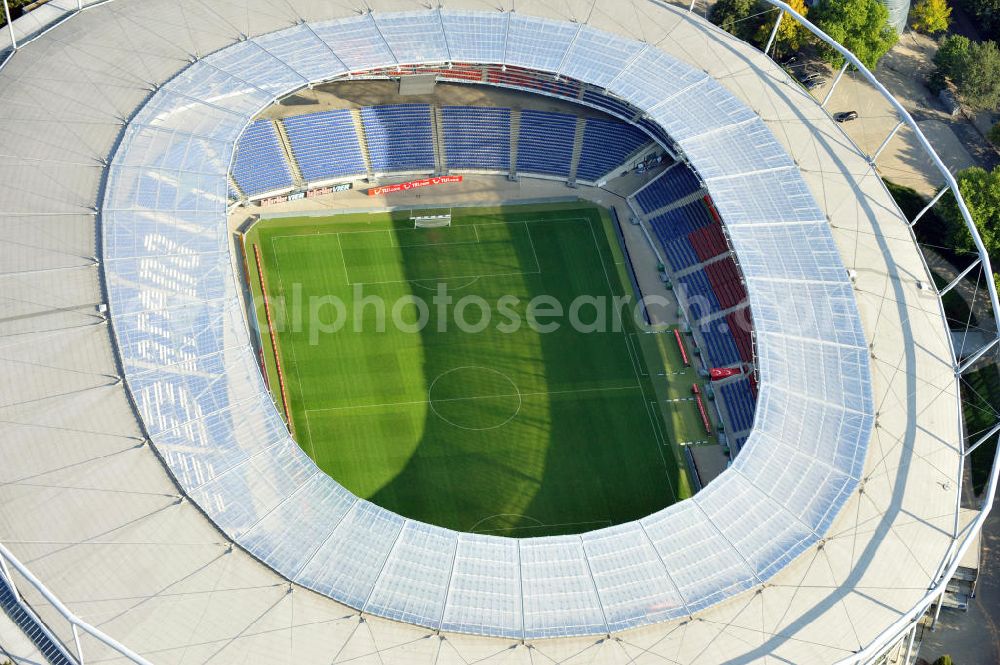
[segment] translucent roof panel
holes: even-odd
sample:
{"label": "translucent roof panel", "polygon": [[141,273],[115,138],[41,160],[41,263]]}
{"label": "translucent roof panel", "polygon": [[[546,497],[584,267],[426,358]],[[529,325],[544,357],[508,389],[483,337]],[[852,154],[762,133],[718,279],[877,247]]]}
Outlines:
{"label": "translucent roof panel", "polygon": [[607,632],[607,627],[592,575],[579,537],[555,538],[523,539],[520,544],[520,555],[523,601],[524,633],[527,638],[538,638]]}
{"label": "translucent roof panel", "polygon": [[451,60],[441,18],[440,12],[409,12],[389,15],[372,14],[382,36],[397,60],[401,64],[412,64],[432,62],[447,62]]}
{"label": "translucent roof panel", "polygon": [[477,63],[502,63],[504,56],[509,14],[502,13],[442,12],[442,20],[447,37],[448,46],[451,56],[456,62]]}
{"label": "translucent roof panel", "polygon": [[534,17],[528,17],[513,12],[510,18],[509,31],[507,35],[505,63],[536,69],[540,71],[557,72],[563,60],[579,30],[578,26],[571,23],[548,21]]}
{"label": "translucent roof panel", "polygon": [[678,618],[688,615],[683,598],[670,578],[669,571],[640,523],[632,522],[600,531],[583,534],[582,539],[596,587],[611,631],[619,631],[651,620],[658,621]]}
{"label": "translucent roof panel", "polygon": [[266,34],[253,40],[275,57],[294,69],[306,81],[316,81],[347,73],[347,67],[339,60],[330,46],[319,38],[309,24],[304,23],[288,30]]}
{"label": "translucent roof panel", "polygon": [[563,61],[559,73],[578,80],[586,81],[601,87],[606,87],[632,59],[647,47],[635,41],[627,39],[598,30],[586,25],[582,25]]}
{"label": "translucent roof panel", "polygon": [[855,303],[851,286],[842,282],[830,283],[800,282],[792,286],[786,282],[763,280],[755,284],[751,300],[755,331],[812,339],[859,348],[867,347],[863,331],[853,314]]}
{"label": "translucent roof panel", "polygon": [[294,579],[299,583],[353,607],[364,607],[373,589],[379,574],[404,526],[404,519],[366,501],[358,501],[338,525],[336,531],[319,549],[306,564]]}
{"label": "translucent roof panel", "polygon": [[[756,283],[766,278],[779,282],[778,288],[790,281],[826,282],[832,284],[844,284],[846,273],[839,260],[839,254],[830,234],[828,224],[824,222],[728,225],[728,235],[739,259],[740,266],[745,277]],[[782,261],[773,261],[774,256],[780,256]],[[852,315],[852,319],[857,323],[857,317]]]}
{"label": "translucent roof panel", "polygon": [[[702,510],[692,501],[684,501],[640,521],[644,529],[684,600],[687,608],[691,613],[718,602],[723,597],[750,588],[759,581],[747,562],[710,521]],[[718,484],[721,477],[712,483]]]}
{"label": "translucent roof panel", "polygon": [[236,80],[245,80],[257,90],[272,97],[310,82],[293,67],[269,52],[255,40],[248,40],[233,45],[205,58],[203,62],[228,74]]}
{"label": "translucent roof panel", "polygon": [[[586,25],[532,18],[509,12],[457,12],[435,9],[401,14],[382,13],[292,27],[235,44],[203,59],[158,89],[126,129],[110,169],[101,213],[104,275],[116,341],[130,392],[152,441],[183,491],[232,539],[290,580],[365,612],[439,629],[518,639],[608,632],[687,616],[760,584],[821,537],[859,480],[874,421],[869,359],[853,293],[828,226],[796,167],[764,124],[715,80],[649,45],[606,34]],[[555,71],[607,89],[660,124],[701,176],[726,224],[741,266],[757,328],[760,393],[753,432],[736,464],[697,496],[641,520],[580,535],[520,540],[459,533],[408,520],[354,496],[318,469],[292,439],[263,381],[243,317],[225,218],[234,141],[270,101],[312,82],[396,64],[439,64],[444,62],[499,63]]]}
{"label": "translucent roof panel", "polygon": [[315,474],[294,494],[280,504],[247,531],[241,543],[245,548],[266,563],[280,569],[299,571],[329,538],[357,500],[351,493],[338,485],[328,482],[325,474]]}
{"label": "translucent roof panel", "polygon": [[442,619],[449,581],[454,564],[458,543],[458,534],[453,531],[417,522],[407,521],[384,566],[364,610],[401,621],[431,626],[439,625]]}
{"label": "translucent roof panel", "polygon": [[516,540],[461,533],[459,539],[441,630],[476,633],[499,637],[519,638],[523,635],[519,546]]}
{"label": "translucent roof panel", "polygon": [[344,64],[351,72],[397,64],[397,60],[383,38],[371,14],[366,14],[365,17],[318,23],[311,25],[314,31],[335,53],[338,61]]}
{"label": "translucent roof panel", "polygon": [[710,78],[703,72],[691,68],[665,53],[654,48],[643,48],[634,58],[630,59],[607,85],[608,90],[637,107],[648,111],[666,103],[683,91],[691,89],[700,90],[708,85]]}
{"label": "translucent roof panel", "polygon": [[742,174],[793,166],[793,162],[781,145],[776,142],[763,121],[755,117],[749,121],[717,130],[691,138],[684,143],[686,156],[699,164],[699,173],[705,181],[715,177],[732,177]]}

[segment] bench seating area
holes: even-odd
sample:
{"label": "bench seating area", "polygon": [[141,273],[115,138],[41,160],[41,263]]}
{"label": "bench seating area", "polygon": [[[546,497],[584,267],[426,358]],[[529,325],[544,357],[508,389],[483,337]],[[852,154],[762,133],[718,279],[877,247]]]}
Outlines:
{"label": "bench seating area", "polygon": [[742,277],[734,261],[730,259],[726,259],[707,264],[705,270],[713,291],[717,297],[722,309],[729,309],[743,302],[748,298],[742,281]]}
{"label": "bench seating area", "polygon": [[518,143],[517,168],[518,172],[565,177],[569,176],[576,132],[577,116],[568,114],[524,109],[521,113]]}
{"label": "bench seating area", "polygon": [[446,161],[450,169],[510,171],[510,154],[511,110],[507,108],[448,106],[441,108]]}
{"label": "bench seating area", "polygon": [[701,333],[705,343],[710,363],[713,367],[722,367],[740,364],[741,356],[727,321],[719,319],[711,322],[701,328]]}
{"label": "bench seating area", "polygon": [[[439,106],[439,132],[435,132],[434,108],[427,104],[412,103],[362,107],[359,111],[360,127],[351,109],[335,109],[292,116],[276,121],[264,119],[253,122],[239,142],[233,176],[240,191],[229,191],[231,200],[288,190],[296,186],[369,177],[368,166],[374,174],[431,173],[441,169],[511,173],[514,148],[512,132],[517,114],[519,122],[516,170],[521,173],[595,182],[625,164],[628,158],[652,142],[647,134],[628,123],[610,118],[589,118],[583,123],[577,114],[483,106]],[[579,148],[579,160],[574,173],[574,152]]]}
{"label": "bench seating area", "polygon": [[629,120],[635,116],[637,111],[625,102],[612,98],[593,90],[588,89],[583,92],[582,101],[588,104],[622,118]]}
{"label": "bench seating area", "polygon": [[684,270],[701,262],[699,257],[687,236],[686,236],[664,243],[663,247],[666,254],[666,257],[674,271],[679,271]]}
{"label": "bench seating area", "polygon": [[704,262],[712,259],[729,251],[729,246],[720,224],[716,222],[690,233],[688,238],[700,262]]}
{"label": "bench seating area", "polygon": [[352,176],[363,176],[367,173],[351,111],[344,109],[338,109],[285,118],[281,121],[289,140],[293,155],[302,175],[306,182],[314,182]]}
{"label": "bench seating area", "polygon": [[585,124],[582,149],[576,177],[581,180],[596,181],[625,162],[628,157],[650,141],[647,135],[635,127],[619,121],[588,118]]}
{"label": "bench seating area", "polygon": [[249,125],[240,140],[231,173],[242,192],[248,196],[289,188],[293,185],[293,179],[276,130],[271,120],[260,118]]}
{"label": "bench seating area", "polygon": [[372,170],[376,173],[419,171],[433,171],[435,167],[434,146],[431,119],[430,106],[425,104],[398,104],[362,107],[361,114]]}
{"label": "bench seating area", "polygon": [[712,223],[713,219],[703,201],[697,200],[679,207],[673,208],[650,219],[651,224],[658,238],[665,244],[686,236],[694,231]]}
{"label": "bench seating area", "polygon": [[703,270],[699,269],[677,278],[678,284],[682,287],[684,296],[688,304],[691,319],[696,322],[720,310],[720,304],[714,292],[708,279]]}
{"label": "bench seating area", "polygon": [[755,409],[755,399],[749,380],[744,378],[722,385],[719,389],[729,414],[732,428],[734,432],[742,432],[752,428]]}
{"label": "bench seating area", "polygon": [[676,164],[670,168],[638,192],[635,196],[635,200],[644,213],[650,214],[695,193],[701,189],[701,184],[696,175],[682,164]]}
{"label": "bench seating area", "polygon": [[743,308],[745,309],[729,313],[726,317],[727,323],[732,333],[736,346],[743,361],[749,363],[753,362],[753,344],[751,336],[752,324],[751,314],[749,308]]}

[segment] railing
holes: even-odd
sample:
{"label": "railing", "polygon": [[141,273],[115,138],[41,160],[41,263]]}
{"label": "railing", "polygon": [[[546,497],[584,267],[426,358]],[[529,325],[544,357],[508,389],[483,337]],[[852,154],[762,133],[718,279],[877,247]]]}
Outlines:
{"label": "railing", "polygon": [[[87,634],[122,656],[139,665],[152,665],[150,662],[75,615],[4,546],[0,543],[0,577],[12,590],[17,601],[25,611],[35,617],[33,610],[28,606],[11,573],[11,568],[21,575],[70,625],[75,648],[75,660],[80,665],[86,664],[81,642],[81,631]],[[56,638],[43,623],[39,622],[39,627],[56,645],[61,645],[61,641]]]}
{"label": "railing", "polygon": [[[899,120],[872,155],[866,155],[873,169],[880,154],[904,125],[911,129],[919,144],[946,183],[930,202],[907,224],[911,229],[949,190],[953,193],[961,215],[973,239],[979,258],[951,283],[937,291],[942,297],[973,269],[979,266],[988,277],[985,281],[998,332],[1000,329],[1000,303],[992,275],[992,265],[984,244],[954,178],[908,112],[854,55],[785,3],[778,0],[764,0],[780,11],[764,50],[765,56],[774,44],[780,22],[785,19],[794,20],[843,56],[846,60],[819,106],[825,109],[848,67],[852,66],[894,108]],[[912,649],[914,624],[944,594],[945,588],[990,512],[996,494],[1000,461],[1000,446],[998,446],[984,497],[975,520],[962,529],[957,525],[961,496],[962,469],[959,470],[953,545],[940,568],[935,582],[916,605],[887,629],[871,644],[840,662],[844,665],[858,665],[872,661],[884,650],[910,634],[906,663]],[[17,592],[7,566],[12,566],[70,623],[76,644],[78,662],[84,663],[79,641],[79,631],[83,631],[133,662],[148,665],[148,661],[77,617],[67,608],[4,547],[0,544],[0,565],[0,574]],[[25,33],[19,41],[14,24],[10,19],[8,0],[2,0],[11,44],[0,46],[7,53],[0,62],[1,70],[18,50],[80,13],[114,0],[77,0],[75,9],[62,9],[51,13],[51,21]],[[954,359],[956,382],[960,382],[962,375],[1000,342],[999,335],[967,357]],[[1000,430],[1000,422],[966,449],[963,435],[961,443],[963,463],[975,449]],[[677,8],[665,0],[654,0],[660,6]],[[686,11],[692,14],[697,0],[692,0]]]}
{"label": "railing", "polygon": [[[956,517],[952,544],[939,570],[934,583],[912,609],[883,631],[879,638],[858,652],[840,662],[844,665],[859,665],[873,661],[886,649],[909,634],[905,664],[910,662],[915,624],[937,600],[940,612],[940,601],[963,556],[974,541],[991,509],[995,498],[1000,467],[1000,445],[996,451],[987,488],[975,520],[960,530],[958,520],[961,504],[963,469],[970,454],[1000,430],[1000,422],[979,437],[975,443],[966,449],[962,420],[960,382],[964,373],[1000,342],[999,335],[967,357],[958,359],[952,346],[956,382],[959,386],[959,420],[962,461],[957,478]],[[845,61],[820,105],[824,110],[847,69],[850,65],[888,101],[898,115],[898,121],[872,155],[866,155],[871,166],[875,169],[878,157],[903,126],[908,126],[945,183],[932,200],[908,224],[912,236],[914,226],[949,190],[953,193],[962,217],[977,249],[978,259],[955,280],[938,291],[939,299],[977,266],[987,275],[985,282],[998,331],[1000,331],[1000,303],[993,278],[991,261],[974,221],[960,192],[957,182],[908,112],[860,61],[856,56],[780,0],[764,0],[769,4],[780,10],[764,50],[767,55],[775,41],[780,22],[786,18],[797,22],[844,57]],[[687,12],[692,12],[696,3],[692,0]],[[655,0],[665,5],[664,0]]]}

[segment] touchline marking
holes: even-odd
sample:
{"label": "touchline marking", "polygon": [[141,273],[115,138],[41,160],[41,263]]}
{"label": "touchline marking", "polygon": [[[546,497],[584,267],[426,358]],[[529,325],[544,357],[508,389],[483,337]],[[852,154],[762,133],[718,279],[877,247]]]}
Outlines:
{"label": "touchline marking", "polygon": [[532,239],[530,230],[528,226],[527,222],[524,223],[525,230],[529,243],[531,247],[534,258],[536,265],[536,274],[540,274],[541,272],[540,262]]}
{"label": "touchline marking", "polygon": [[[608,392],[619,391],[633,391],[639,389],[638,385],[619,387],[591,388],[570,390],[511,393],[477,396],[472,396],[436,399],[435,402],[450,402],[476,400],[491,399],[508,397],[531,396]],[[412,401],[389,403],[322,408],[308,410],[312,413],[357,409],[370,409],[401,406],[411,406],[427,404],[432,400],[426,399]]]}
{"label": "touchline marking", "polygon": [[[567,218],[565,219],[540,219],[492,222],[456,223],[451,228],[461,228],[467,226],[479,227],[486,226],[512,226],[520,224],[556,224],[589,222],[589,218]],[[392,233],[394,229],[379,229],[342,231],[290,233],[272,236],[272,238],[298,238],[347,235]],[[410,226],[399,230],[414,230]]]}

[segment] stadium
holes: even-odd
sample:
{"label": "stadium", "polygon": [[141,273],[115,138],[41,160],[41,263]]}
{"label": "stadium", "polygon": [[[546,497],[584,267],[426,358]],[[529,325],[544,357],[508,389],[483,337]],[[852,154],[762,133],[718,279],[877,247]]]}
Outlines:
{"label": "stadium", "polygon": [[[644,0],[501,2],[100,0],[50,3],[11,24],[0,77],[7,187],[0,191],[4,372],[0,453],[0,647],[50,663],[910,663],[924,616],[939,609],[992,504],[998,467],[994,461],[980,505],[962,505],[968,454],[998,431],[966,433],[959,383],[999,340],[956,351],[941,298],[912,229],[877,173],[879,155],[901,133],[934,165],[942,195],[958,186],[908,114],[848,52],[847,63],[894,106],[897,122],[872,152],[853,143],[818,102],[766,54],[720,30],[683,6]],[[507,319],[531,325],[454,330],[437,309],[412,333],[413,314],[441,288],[485,307],[513,296]],[[599,307],[580,315],[579,298],[640,301],[607,317],[609,329],[582,333]],[[546,333],[531,306],[539,298],[586,319]],[[965,272],[993,270],[959,194],[956,198],[981,254]],[[398,321],[373,327],[374,295]],[[338,328],[338,306],[357,313],[354,332]],[[1000,312],[994,285],[986,280],[993,313]]]}

